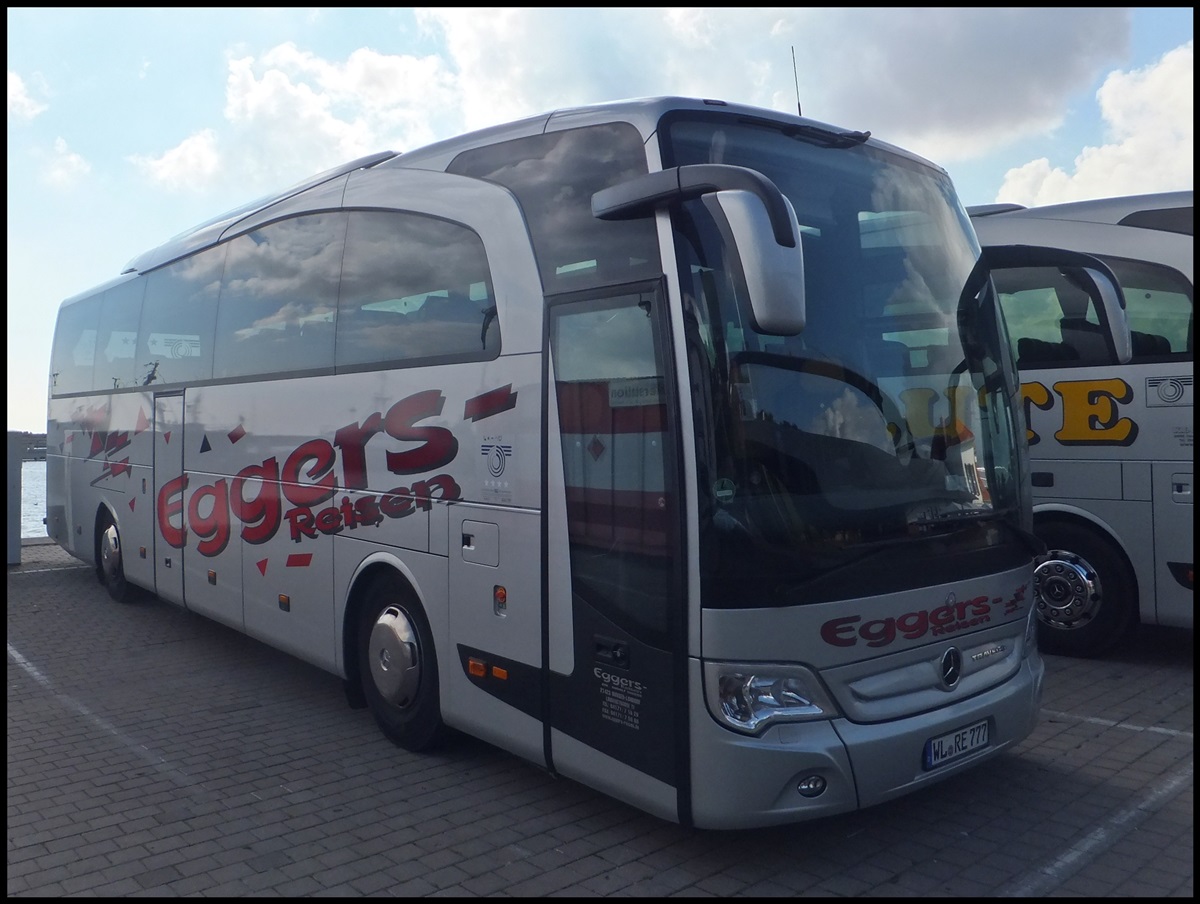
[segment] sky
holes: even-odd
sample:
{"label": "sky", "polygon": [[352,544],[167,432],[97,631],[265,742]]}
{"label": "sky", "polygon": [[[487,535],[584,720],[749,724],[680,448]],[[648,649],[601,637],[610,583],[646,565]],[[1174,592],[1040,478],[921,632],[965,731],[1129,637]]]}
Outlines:
{"label": "sky", "polygon": [[49,349],[59,302],[117,276],[131,259],[200,222],[354,158],[382,150],[406,151],[456,134],[565,106],[658,95],[698,96],[795,112],[840,127],[865,131],[926,156],[949,171],[964,205],[1001,201],[1035,205],[1106,196],[1193,189],[1193,10],[1189,8],[710,8],[72,9],[8,7],[8,430],[45,431]]}

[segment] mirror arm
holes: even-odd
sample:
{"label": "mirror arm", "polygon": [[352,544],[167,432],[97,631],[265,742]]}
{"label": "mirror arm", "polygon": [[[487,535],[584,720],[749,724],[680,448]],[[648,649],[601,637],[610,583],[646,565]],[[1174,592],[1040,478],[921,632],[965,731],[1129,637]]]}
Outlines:
{"label": "mirror arm", "polygon": [[596,192],[592,198],[592,215],[601,220],[618,220],[648,216],[658,207],[697,198],[703,195],[724,190],[749,190],[760,199],[766,208],[776,242],[783,247],[795,247],[796,240],[790,221],[790,215],[781,193],[769,178],[753,169],[723,164],[694,164],[654,172]]}

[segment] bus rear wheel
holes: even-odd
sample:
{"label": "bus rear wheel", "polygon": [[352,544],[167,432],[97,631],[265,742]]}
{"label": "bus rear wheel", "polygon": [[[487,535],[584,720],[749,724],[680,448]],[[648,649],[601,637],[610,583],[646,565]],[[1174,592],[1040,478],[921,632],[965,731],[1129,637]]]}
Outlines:
{"label": "bus rear wheel", "polygon": [[110,515],[102,519],[98,528],[97,547],[97,573],[109,596],[117,602],[126,602],[130,597],[130,587],[124,575],[121,536]]}
{"label": "bus rear wheel", "polygon": [[358,662],[360,679],[367,704],[383,734],[399,746],[414,752],[430,749],[441,743],[446,733],[440,712],[438,672],[432,634],[423,611],[413,592],[393,572],[383,572],[373,578],[367,590],[358,630]]}
{"label": "bus rear wheel", "polygon": [[1040,648],[1047,652],[1080,657],[1098,657],[1130,641],[1137,626],[1138,599],[1135,579],[1122,553],[1112,542],[1095,531],[1069,522],[1051,521],[1038,526],[1035,531],[1048,547],[1048,553],[1040,559],[1034,573],[1034,595],[1039,621],[1038,639]]}

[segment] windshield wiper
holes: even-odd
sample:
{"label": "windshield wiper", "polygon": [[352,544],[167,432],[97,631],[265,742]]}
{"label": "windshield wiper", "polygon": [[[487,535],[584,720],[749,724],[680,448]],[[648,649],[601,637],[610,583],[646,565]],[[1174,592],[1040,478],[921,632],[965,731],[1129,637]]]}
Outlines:
{"label": "windshield wiper", "polygon": [[864,144],[871,136],[871,131],[837,131],[809,125],[785,126],[782,131],[787,137],[794,138],[816,145],[833,148],[849,148]]}

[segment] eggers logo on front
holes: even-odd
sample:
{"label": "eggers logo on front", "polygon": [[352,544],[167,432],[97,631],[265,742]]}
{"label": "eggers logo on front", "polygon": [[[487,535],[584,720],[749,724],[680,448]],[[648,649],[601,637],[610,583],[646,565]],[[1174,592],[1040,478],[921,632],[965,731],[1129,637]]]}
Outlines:
{"label": "eggers logo on front", "polygon": [[[396,440],[420,444],[404,451],[384,450],[386,469],[397,476],[424,474],[448,465],[458,454],[458,441],[446,426],[415,426],[421,420],[441,414],[446,398],[437,390],[427,390],[397,401],[386,413],[374,412],[361,422],[353,422],[337,430],[332,441],[317,437],[299,444],[280,464],[275,456],[243,468],[232,479],[222,478],[196,488],[185,506],[184,501],[190,480],[187,473],[164,484],[156,499],[157,519],[163,540],[178,550],[187,544],[189,529],[200,539],[195,548],[204,556],[218,556],[230,542],[234,520],[241,523],[240,538],[251,544],[267,543],[286,521],[292,542],[379,524],[386,518],[398,519],[432,507],[434,501],[461,499],[461,488],[450,474],[441,473],[394,487],[384,493],[334,499],[338,489],[359,491],[367,488],[367,445],[380,432]],[[257,492],[250,495],[247,487],[257,485]]]}
{"label": "eggers logo on front", "polygon": [[968,600],[958,600],[953,592],[948,595],[944,604],[933,609],[912,611],[896,617],[889,617],[862,622],[862,616],[854,615],[831,619],[822,625],[820,631],[822,639],[832,646],[853,647],[862,639],[868,647],[878,648],[891,644],[898,636],[908,640],[916,640],[926,635],[939,636],[984,625],[991,621],[993,614],[1007,615],[1020,610],[1025,599],[1026,585],[1020,585],[1006,602],[1003,597],[978,596]]}
{"label": "eggers logo on front", "polygon": [[626,677],[613,674],[604,670],[599,667],[594,667],[593,672],[594,676],[602,681],[605,685],[623,690],[634,692],[640,694],[643,690],[643,686],[641,682]]}

